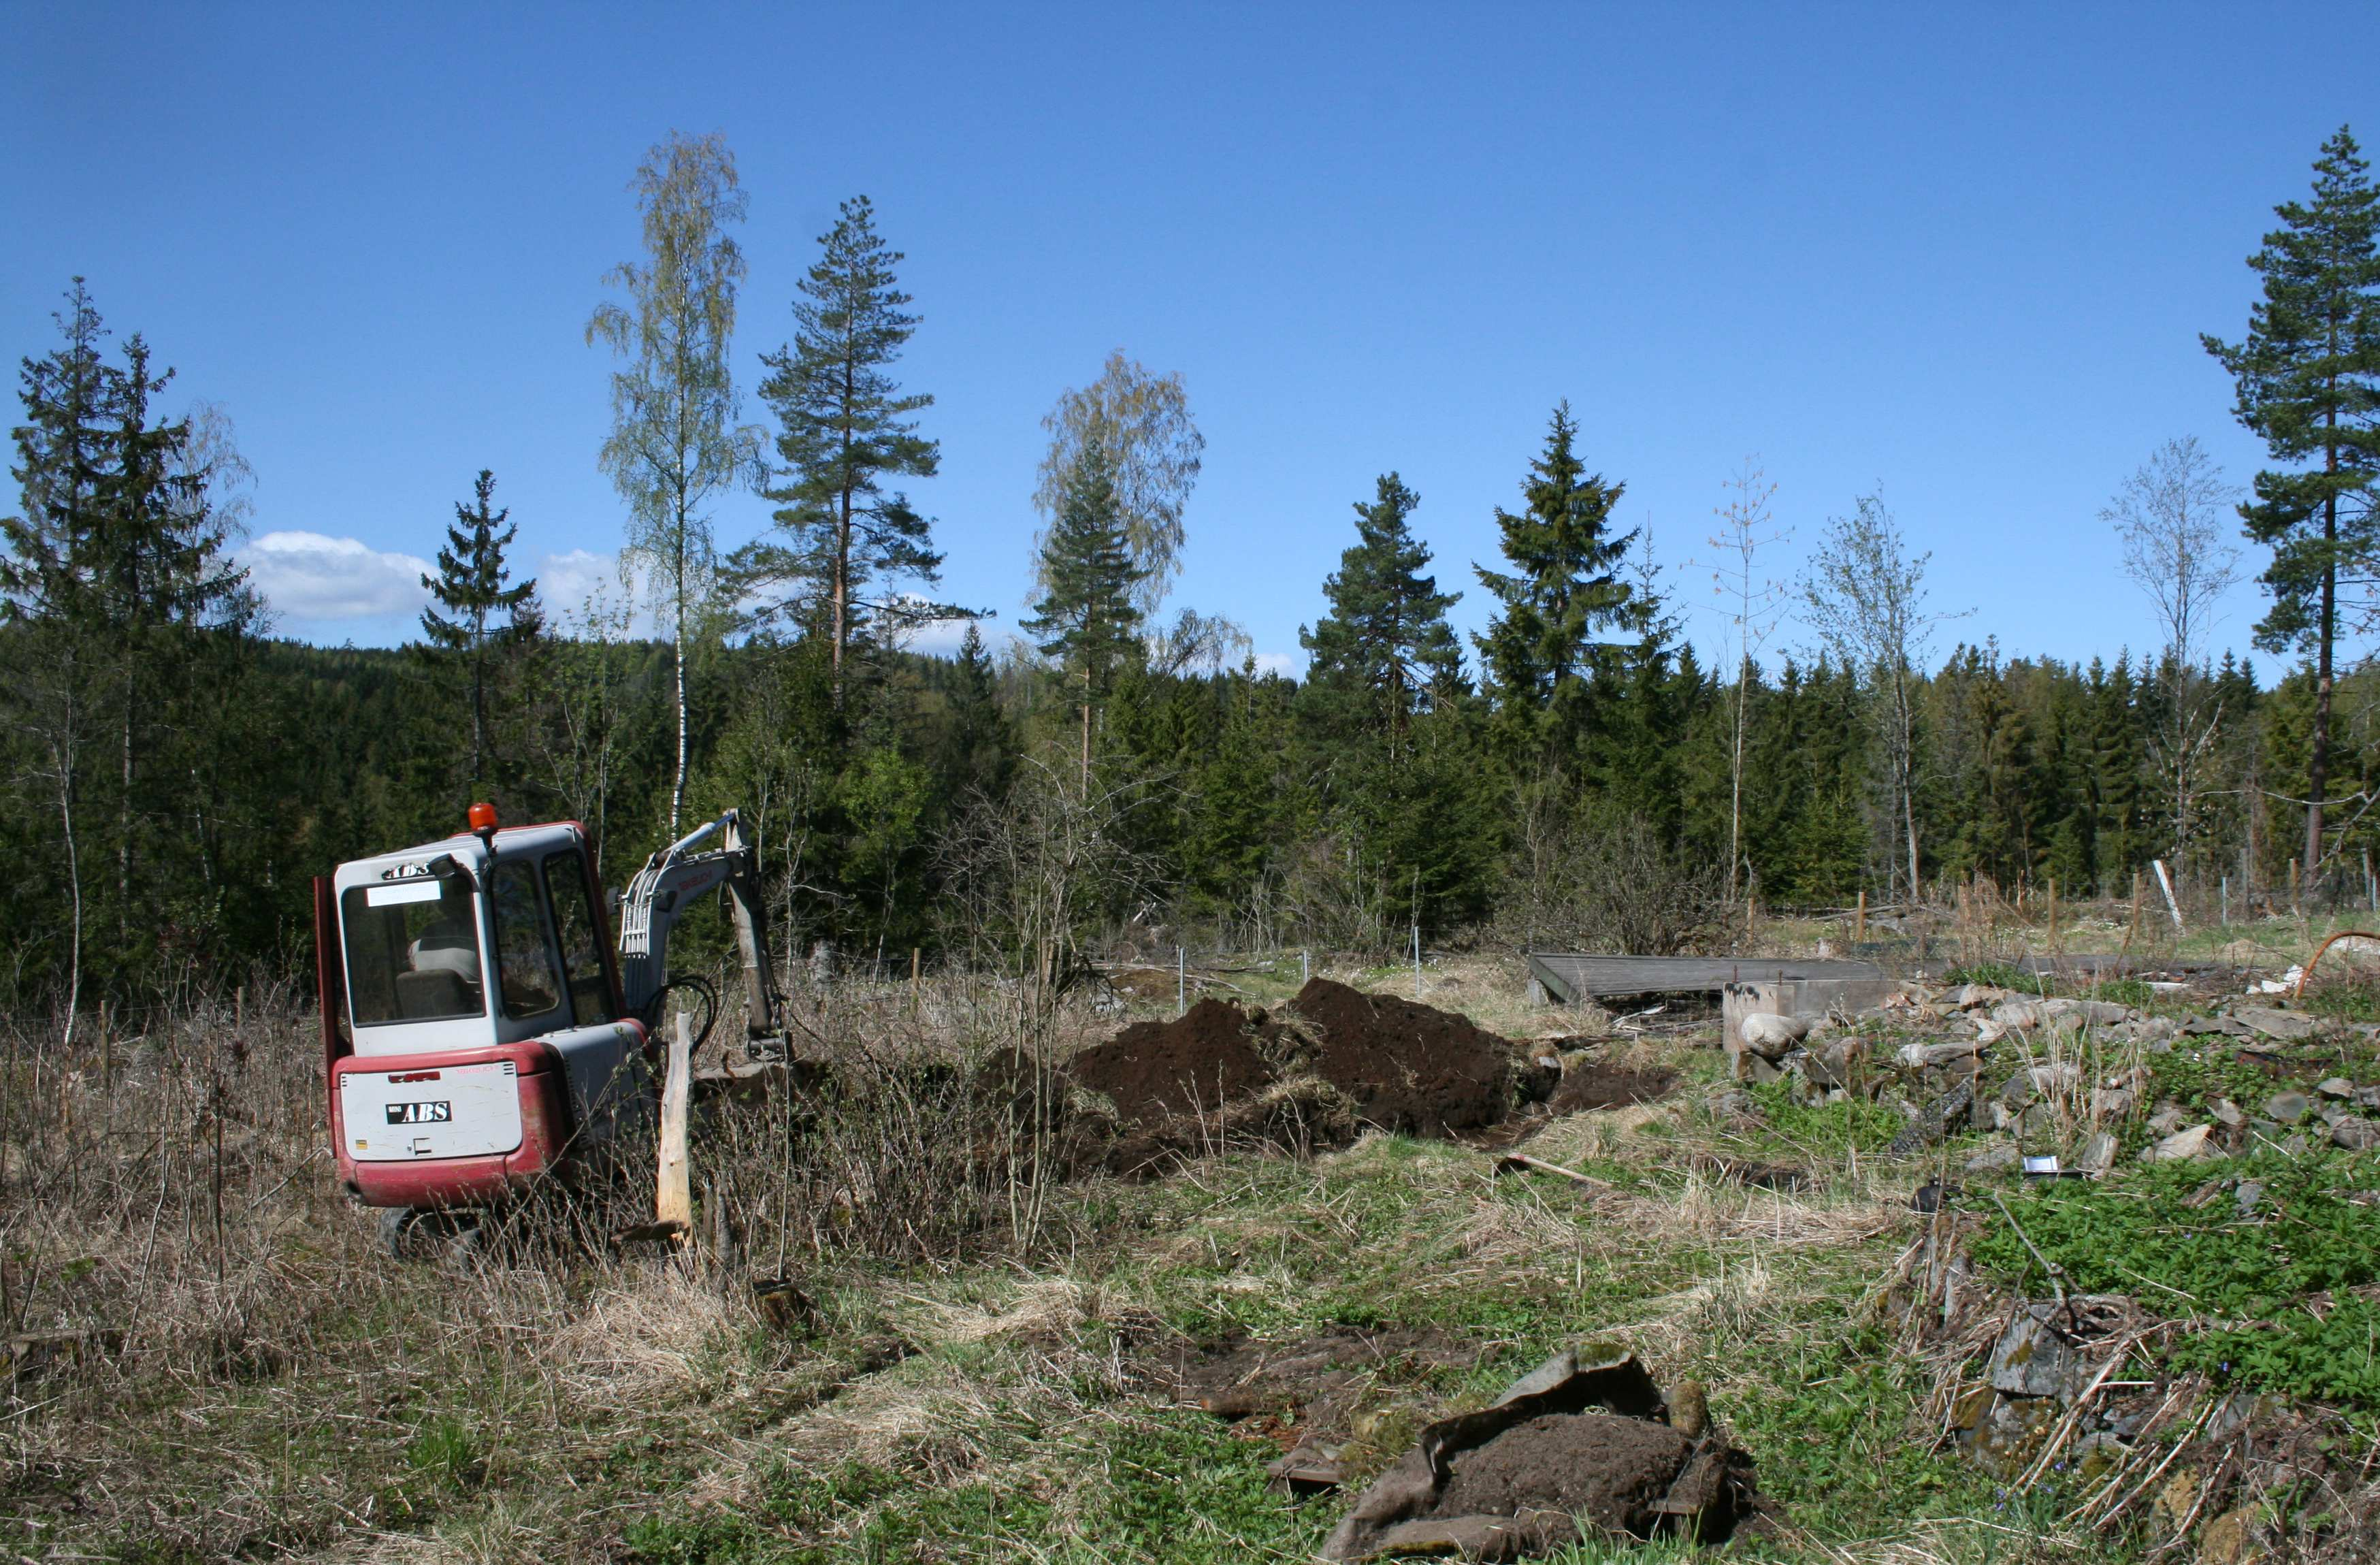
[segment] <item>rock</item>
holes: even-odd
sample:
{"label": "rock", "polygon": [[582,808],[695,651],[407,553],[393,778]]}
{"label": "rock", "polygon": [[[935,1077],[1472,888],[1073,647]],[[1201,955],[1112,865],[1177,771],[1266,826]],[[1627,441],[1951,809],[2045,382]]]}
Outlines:
{"label": "rock", "polygon": [[2155,1134],[2162,1136],[2169,1134],[2182,1126],[2188,1116],[2182,1107],[2169,1101],[2161,1101],[2146,1122],[2146,1128]]}
{"label": "rock", "polygon": [[1759,1118],[1758,1103],[1748,1091],[1737,1088],[1720,1092],[1705,1098],[1702,1104],[1704,1110],[1714,1118],[1725,1120]]}
{"label": "rock", "polygon": [[2287,1091],[2276,1095],[2265,1104],[2265,1115],[2280,1125],[2293,1125],[2306,1118],[2313,1107],[2311,1099],[2301,1092]]}
{"label": "rock", "polygon": [[2228,1129],[2237,1129],[2245,1124],[2247,1116],[2236,1104],[2228,1098],[2217,1098],[2211,1106],[2209,1111],[2212,1118]]}
{"label": "rock", "polygon": [[2043,1007],[2047,1019],[2058,1022],[2080,1022],[2093,1025],[2108,1025],[2131,1021],[2139,1014],[2132,1008],[2107,1001],[2058,998],[2044,1002]]}
{"label": "rock", "polygon": [[2095,1090],[2092,1098],[2091,1111],[2103,1119],[2121,1119],[2129,1116],[2136,1106],[2137,1097],[2131,1088],[2118,1087]]}
{"label": "rock", "polygon": [[2168,1041],[2179,1035],[2181,1025],[2171,1017],[2143,1017],[2134,1023],[2134,1037],[2139,1039],[2152,1042]]}
{"label": "rock", "polygon": [[2004,1028],[2034,1029],[2043,1025],[2047,1016],[2042,1001],[2019,999],[2002,1001],[1993,1009],[1990,1019]]}
{"label": "rock", "polygon": [[2003,1141],[1995,1143],[1968,1159],[1964,1165],[1967,1171],[1973,1174],[1989,1174],[2013,1171],[2022,1163],[2021,1148],[2013,1142]]}
{"label": "rock", "polygon": [[1961,1009],[1972,1009],[1998,1004],[2016,997],[2013,991],[1994,986],[1970,983],[1952,990],[1947,998],[1948,1004]]}
{"label": "rock", "polygon": [[2081,1080],[2080,1067],[2071,1062],[2058,1062],[2031,1067],[2024,1073],[2035,1092],[2046,1095],[2070,1091]]}
{"label": "rock", "polygon": [[2076,1158],[2075,1168],[2095,1176],[2106,1173],[2115,1162],[2119,1150],[2119,1143],[2112,1134],[2103,1132],[2092,1136]]}
{"label": "rock", "polygon": [[2230,1013],[2231,1019],[2272,1038],[2288,1041],[2299,1040],[2313,1036],[2317,1030],[2317,1019],[2301,1013],[2258,1007],[2236,1007]]}
{"label": "rock", "polygon": [[2235,1206],[2240,1216],[2244,1219],[2254,1215],[2263,1197],[2265,1186],[2261,1181],[2241,1181],[2235,1190]]}
{"label": "rock", "polygon": [[1667,1393],[1668,1421],[1671,1428],[1689,1439],[1698,1439],[1709,1426],[1706,1391],[1702,1382],[1689,1378]]}
{"label": "rock", "polygon": [[2233,1510],[2207,1523],[2202,1532],[2197,1555],[2199,1565],[2251,1565],[2266,1558],[2266,1552],[2257,1534],[2263,1519],[2261,1508],[2251,1506]]}
{"label": "rock", "polygon": [[2213,1125],[2202,1124],[2168,1135],[2144,1152],[2143,1160],[2155,1163],[2183,1161],[2214,1158],[2223,1155],[2213,1142]]}
{"label": "rock", "polygon": [[1771,1062],[1780,1059],[1806,1037],[1810,1029],[1810,1023],[1803,1018],[1768,1014],[1755,1014],[1743,1017],[1738,1025],[1738,1036],[1745,1049]]}
{"label": "rock", "polygon": [[1970,1119],[1974,1103],[1972,1082],[1960,1084],[1933,1103],[1897,1135],[1887,1150],[1889,1157],[1908,1157],[1941,1142],[1956,1128]]}
{"label": "rock", "polygon": [[1912,1068],[1937,1069],[1972,1062],[1977,1052],[1978,1044],[1961,1041],[1928,1045],[1910,1044],[1899,1050],[1897,1057],[1901,1063]]}
{"label": "rock", "polygon": [[2028,1305],[2019,1312],[1996,1346],[1986,1366],[1991,1387],[2006,1395],[2036,1398],[2069,1395],[2080,1390],[2085,1364],[2080,1352],[2050,1321],[2058,1305],[2046,1302]]}
{"label": "rock", "polygon": [[2354,1097],[2354,1101],[2358,1107],[2367,1110],[2380,1109],[2380,1086],[2364,1086],[2357,1088]]}
{"label": "rock", "polygon": [[2332,1128],[2331,1138],[2334,1145],[2350,1151],[2367,1151],[2380,1146],[2380,1122],[2359,1119],[2342,1121]]}
{"label": "rock", "polygon": [[1998,1101],[2012,1109],[2021,1109],[2032,1102],[2035,1095],[2034,1084],[2029,1073],[2021,1069],[2013,1074],[2003,1086],[1998,1096]]}
{"label": "rock", "polygon": [[2346,1100],[2355,1098],[2355,1087],[2346,1078],[2335,1076],[2324,1080],[2317,1085],[2316,1091],[2325,1098]]}
{"label": "rock", "polygon": [[2216,1034],[2237,1037],[2252,1036],[2252,1028],[2228,1015],[2213,1017],[2192,1017],[2182,1024],[2180,1030],[2185,1035],[2203,1035]]}
{"label": "rock", "polygon": [[1847,1089],[1858,1085],[1870,1051],[1865,1040],[1854,1035],[1833,1037],[1823,1047],[1800,1059],[1801,1069],[1812,1082],[1832,1089]]}

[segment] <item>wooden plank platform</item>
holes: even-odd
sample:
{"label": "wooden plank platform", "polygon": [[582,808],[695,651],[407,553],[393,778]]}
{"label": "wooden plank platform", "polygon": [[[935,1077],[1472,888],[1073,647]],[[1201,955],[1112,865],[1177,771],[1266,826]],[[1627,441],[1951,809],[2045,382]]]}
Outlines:
{"label": "wooden plank platform", "polygon": [[[1663,957],[1532,952],[1526,958],[1529,972],[1549,999],[1564,1004],[1599,996],[1678,992],[1719,992],[1731,982],[1773,984],[1795,979],[1880,982],[1888,976],[1877,963],[1840,958]],[[2009,964],[2023,973],[2051,977],[2108,978],[2143,974],[2185,974],[2208,970],[2218,964],[2199,961],[2177,961],[2147,955],[2074,953],[2024,956]],[[1937,979],[1954,965],[1939,958],[1908,964],[1902,971]]]}
{"label": "wooden plank platform", "polygon": [[1533,952],[1526,957],[1530,974],[1554,1001],[1568,1004],[1597,996],[1674,992],[1718,992],[1732,982],[1773,983],[1790,979],[1829,979],[1880,982],[1887,975],[1873,963],[1831,958],[1669,957]]}

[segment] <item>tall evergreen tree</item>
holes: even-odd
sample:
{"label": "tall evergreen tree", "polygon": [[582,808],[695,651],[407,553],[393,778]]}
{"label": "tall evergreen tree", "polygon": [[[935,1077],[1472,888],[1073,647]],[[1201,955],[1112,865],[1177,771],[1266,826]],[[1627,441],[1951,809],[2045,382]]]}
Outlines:
{"label": "tall evergreen tree", "polygon": [[884,482],[901,477],[930,478],[938,471],[939,446],[917,433],[915,414],[933,405],[930,394],[901,393],[889,370],[918,323],[894,272],[904,258],[879,237],[868,198],[844,200],[834,227],[820,239],[822,253],[798,285],[794,342],[762,359],[772,372],[759,389],[781,421],[776,444],[786,481],[763,492],[782,504],[774,516],[784,541],[763,541],[739,552],[734,563],[740,584],[761,588],[794,586],[801,596],[824,594],[834,700],[844,702],[844,661],[854,637],[878,619],[906,623],[956,615],[948,607],[866,595],[871,583],[889,578],[935,583],[942,557],[931,548],[931,523]]}
{"label": "tall evergreen tree", "polygon": [[422,575],[421,584],[448,613],[426,607],[421,615],[422,628],[432,647],[460,657],[469,667],[473,743],[470,779],[475,784],[484,778],[488,661],[492,652],[534,630],[537,621],[529,606],[537,587],[534,578],[511,587],[505,553],[516,536],[516,526],[508,522],[509,509],[491,510],[494,480],[492,470],[482,468],[476,479],[473,503],[455,504],[455,521],[447,528],[448,542],[438,553],[438,575]]}
{"label": "tall evergreen tree", "polygon": [[[126,342],[121,368],[103,362],[100,316],[78,279],[59,321],[67,341],[48,357],[23,361],[20,393],[27,421],[14,431],[23,511],[0,522],[0,617],[17,655],[0,709],[32,757],[25,779],[40,787],[64,861],[69,1010],[79,998],[93,898],[113,908],[115,969],[120,977],[171,933],[193,942],[212,933],[220,911],[206,832],[186,829],[204,813],[199,779],[213,771],[209,747],[225,736],[195,703],[210,671],[210,637],[243,637],[255,613],[254,597],[227,552],[227,527],[209,507],[211,472],[187,419],[159,419],[153,405],[173,372],[152,372],[148,346],[137,334]],[[112,859],[112,886],[89,871]]]}
{"label": "tall evergreen tree", "polygon": [[1021,624],[1044,655],[1058,660],[1068,680],[1080,690],[1083,778],[1088,782],[1094,710],[1110,690],[1119,668],[1137,647],[1136,632],[1143,615],[1135,596],[1144,573],[1135,563],[1115,482],[1115,469],[1102,444],[1095,439],[1085,445],[1042,546],[1038,572],[1047,588],[1031,618]]}
{"label": "tall evergreen tree", "polygon": [[2263,278],[2263,297],[2252,308],[2247,338],[2237,344],[2201,339],[2237,381],[2237,415],[2280,462],[2310,465],[2258,472],[2252,500],[2240,506],[2250,538],[2273,547],[2273,562],[2262,578],[2275,604],[2257,630],[2257,645],[2277,652],[2294,646],[2314,657],[2314,687],[2304,829],[2304,861],[2310,875],[2324,863],[2325,805],[2329,774],[2334,666],[2341,570],[2369,569],[2380,549],[2380,505],[2375,505],[2374,482],[2380,476],[2380,199],[2354,138],[2344,126],[2323,143],[2311,203],[2286,202],[2275,209],[2282,223],[2248,263]]}
{"label": "tall evergreen tree", "polygon": [[1635,586],[1622,578],[1621,567],[1635,534],[1613,532],[1610,516],[1625,487],[1588,473],[1574,449],[1577,430],[1565,399],[1552,416],[1544,448],[1523,488],[1525,507],[1519,513],[1497,510],[1500,551],[1514,570],[1511,575],[1475,567],[1479,580],[1503,607],[1476,643],[1500,725],[1508,738],[1529,743],[1574,739],[1585,722],[1590,676],[1612,653],[1602,637],[1613,629],[1634,632]]}
{"label": "tall evergreen tree", "polygon": [[1438,592],[1434,576],[1421,574],[1432,557],[1427,547],[1413,537],[1407,523],[1419,499],[1393,472],[1378,477],[1375,500],[1354,504],[1358,542],[1342,552],[1340,570],[1326,578],[1323,589],[1330,610],[1299,638],[1310,656],[1310,683],[1319,691],[1357,699],[1367,709],[1366,727],[1401,735],[1415,711],[1450,693],[1461,677],[1461,653],[1445,614],[1460,595]]}

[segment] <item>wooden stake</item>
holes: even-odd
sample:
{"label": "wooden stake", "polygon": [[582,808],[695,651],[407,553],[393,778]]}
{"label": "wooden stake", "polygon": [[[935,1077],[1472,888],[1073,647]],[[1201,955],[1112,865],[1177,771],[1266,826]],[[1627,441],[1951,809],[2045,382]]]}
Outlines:
{"label": "wooden stake", "polygon": [[1866,935],[1867,902],[1865,892],[1863,887],[1858,892],[1854,922],[1854,942],[1864,942]]}
{"label": "wooden stake", "polygon": [[2047,941],[2053,955],[2058,952],[2058,882],[2054,877],[2047,881]]}
{"label": "wooden stake", "polygon": [[683,1010],[676,1013],[668,1049],[665,1081],[662,1102],[657,1177],[656,1224],[675,1226],[674,1241],[682,1244],[691,1230],[691,1202],[687,1154],[687,1129],[691,1046],[690,1013]]}

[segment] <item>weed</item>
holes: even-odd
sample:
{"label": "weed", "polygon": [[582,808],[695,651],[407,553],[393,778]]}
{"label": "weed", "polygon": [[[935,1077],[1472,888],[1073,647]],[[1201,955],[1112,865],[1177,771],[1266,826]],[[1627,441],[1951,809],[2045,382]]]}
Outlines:
{"label": "weed", "polygon": [[476,1486],[484,1474],[484,1464],[473,1434],[466,1425],[452,1416],[440,1416],[426,1423],[406,1448],[406,1462],[417,1473],[462,1493]]}

